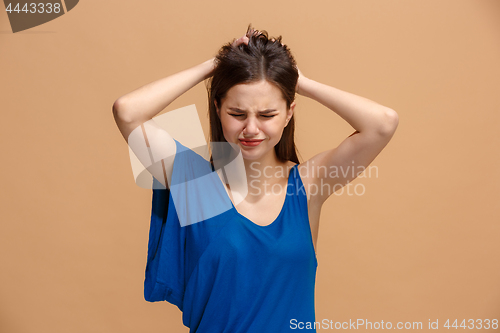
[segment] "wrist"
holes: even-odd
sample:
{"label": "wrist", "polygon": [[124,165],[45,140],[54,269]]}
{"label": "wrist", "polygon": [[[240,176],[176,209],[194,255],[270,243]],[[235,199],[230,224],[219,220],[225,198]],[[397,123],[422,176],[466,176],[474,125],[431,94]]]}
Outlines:
{"label": "wrist", "polygon": [[213,75],[213,72],[215,68],[215,57],[212,57],[212,58],[202,63],[201,65],[203,69],[203,78],[204,80],[207,79]]}
{"label": "wrist", "polygon": [[311,81],[309,78],[302,76],[298,82],[297,87],[297,93],[306,97],[310,97],[308,93],[308,86],[309,86]]}

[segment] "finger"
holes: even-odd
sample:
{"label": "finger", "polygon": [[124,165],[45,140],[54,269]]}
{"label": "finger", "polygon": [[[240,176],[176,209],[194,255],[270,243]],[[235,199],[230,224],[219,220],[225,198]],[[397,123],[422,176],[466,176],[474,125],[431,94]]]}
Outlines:
{"label": "finger", "polygon": [[247,45],[248,45],[248,41],[249,41],[248,37],[244,36],[242,37],[241,37],[237,39],[233,42],[233,45],[236,46],[241,45],[239,44],[243,43]]}
{"label": "finger", "polygon": [[238,45],[242,43],[248,45],[248,41],[249,41],[248,37],[244,36],[240,38],[239,41]]}

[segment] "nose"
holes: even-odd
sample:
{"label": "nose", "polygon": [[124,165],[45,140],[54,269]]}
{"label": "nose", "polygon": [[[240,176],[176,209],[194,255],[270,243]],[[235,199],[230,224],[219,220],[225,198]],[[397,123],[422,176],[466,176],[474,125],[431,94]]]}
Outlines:
{"label": "nose", "polygon": [[245,127],[243,131],[243,134],[246,136],[254,136],[259,134],[259,131],[258,120],[254,118],[256,117],[248,117],[246,123],[245,122]]}

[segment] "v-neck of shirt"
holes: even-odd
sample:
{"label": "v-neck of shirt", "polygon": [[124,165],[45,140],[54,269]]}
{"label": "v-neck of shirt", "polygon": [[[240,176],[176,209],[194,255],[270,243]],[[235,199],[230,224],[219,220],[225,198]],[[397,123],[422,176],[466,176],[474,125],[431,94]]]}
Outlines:
{"label": "v-neck of shirt", "polygon": [[270,227],[276,224],[277,221],[281,219],[281,218],[284,213],[285,209],[288,199],[288,188],[290,183],[291,177],[293,170],[298,164],[296,164],[290,169],[287,180],[287,185],[285,189],[285,198],[282,205],[280,212],[276,218],[270,223],[265,225],[261,225],[254,222],[245,216],[238,212],[227,192],[226,186],[222,183],[222,185],[224,188],[226,192],[226,194],[228,198],[231,203],[234,213],[240,217],[247,222],[248,222],[257,227],[262,228]]}

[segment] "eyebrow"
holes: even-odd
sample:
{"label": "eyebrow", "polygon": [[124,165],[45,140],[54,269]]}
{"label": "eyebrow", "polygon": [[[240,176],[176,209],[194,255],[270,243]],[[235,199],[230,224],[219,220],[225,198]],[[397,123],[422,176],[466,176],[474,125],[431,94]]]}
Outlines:
{"label": "eyebrow", "polygon": [[[265,114],[270,113],[275,111],[279,111],[275,109],[265,109],[267,110],[257,111],[260,113]],[[239,112],[247,112],[247,111],[236,108],[230,107],[228,109],[232,111]]]}

